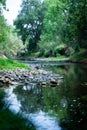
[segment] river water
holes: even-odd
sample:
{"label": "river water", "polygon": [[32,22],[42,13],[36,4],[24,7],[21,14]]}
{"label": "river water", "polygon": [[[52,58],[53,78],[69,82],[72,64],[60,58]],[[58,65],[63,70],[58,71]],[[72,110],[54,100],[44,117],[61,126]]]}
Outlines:
{"label": "river water", "polygon": [[59,84],[59,85],[54,87],[48,86],[43,87],[39,85],[34,83],[27,85],[20,85],[10,86],[9,88],[5,89],[5,91],[7,95],[5,98],[5,104],[10,107],[8,108],[12,111],[16,113],[20,113],[23,117],[25,117],[33,123],[36,129],[37,130],[87,130],[87,65],[77,64],[66,63],[52,62],[48,62],[42,61],[44,62],[36,61],[27,61],[26,63],[30,65],[32,64],[36,65],[36,64],[40,67],[46,69],[44,70],[50,71],[55,74],[59,74],[64,77],[63,78]]}

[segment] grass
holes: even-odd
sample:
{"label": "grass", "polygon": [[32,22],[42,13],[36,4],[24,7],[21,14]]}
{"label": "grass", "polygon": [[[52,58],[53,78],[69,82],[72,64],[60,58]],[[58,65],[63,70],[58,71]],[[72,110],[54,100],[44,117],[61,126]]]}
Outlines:
{"label": "grass", "polygon": [[9,59],[1,59],[0,57],[0,69],[7,69],[14,70],[20,68],[28,69],[30,68],[26,65],[22,63],[20,63],[16,61]]}

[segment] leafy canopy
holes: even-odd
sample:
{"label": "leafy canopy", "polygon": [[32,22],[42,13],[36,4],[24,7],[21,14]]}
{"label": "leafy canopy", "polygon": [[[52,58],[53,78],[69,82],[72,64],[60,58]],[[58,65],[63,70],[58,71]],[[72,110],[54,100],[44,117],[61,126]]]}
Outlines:
{"label": "leafy canopy", "polygon": [[42,30],[43,26],[44,10],[45,6],[44,8],[44,3],[39,0],[23,0],[21,7],[22,8],[14,23],[14,25],[16,25],[17,30],[18,28],[18,34],[22,36],[21,37],[24,43],[27,41],[28,42],[27,49],[28,47],[28,51],[33,51],[38,47],[37,44],[40,39],[40,37]]}

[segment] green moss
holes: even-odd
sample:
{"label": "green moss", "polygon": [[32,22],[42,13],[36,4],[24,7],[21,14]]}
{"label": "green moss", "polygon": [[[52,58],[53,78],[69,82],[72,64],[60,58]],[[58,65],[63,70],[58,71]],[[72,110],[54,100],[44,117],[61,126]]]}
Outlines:
{"label": "green moss", "polygon": [[28,69],[30,68],[26,65],[22,63],[20,63],[16,61],[9,59],[0,59],[0,69],[9,69],[14,70],[20,68]]}

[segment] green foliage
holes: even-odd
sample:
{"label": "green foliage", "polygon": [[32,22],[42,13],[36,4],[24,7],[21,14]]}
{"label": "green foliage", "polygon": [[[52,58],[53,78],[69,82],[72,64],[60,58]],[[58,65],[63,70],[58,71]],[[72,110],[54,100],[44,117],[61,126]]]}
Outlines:
{"label": "green foliage", "polygon": [[1,54],[6,56],[10,58],[11,58],[17,55],[17,53],[21,51],[22,48],[23,50],[24,46],[20,38],[21,37],[18,37],[16,32],[14,32],[14,28],[13,28],[9,26],[8,25],[8,29],[6,33],[7,33],[7,35],[5,41],[3,41],[3,42],[0,46],[0,52]]}
{"label": "green foliage", "polygon": [[[13,27],[8,26],[8,27],[4,28],[4,30],[6,34],[6,36],[3,35],[3,37],[0,38],[3,38],[4,37],[4,39],[2,39],[2,43],[0,45],[0,56],[3,57],[3,55],[4,55],[9,58],[15,57],[19,51],[20,52],[24,47],[23,43],[20,38],[21,37],[18,37],[16,32],[15,32]],[[7,30],[5,29],[7,28]],[[2,27],[3,29],[3,26]]]}
{"label": "green foliage", "polygon": [[[53,52],[58,51],[54,49],[56,48],[62,44],[63,43],[70,48],[75,48],[74,49],[76,51],[79,51],[80,48],[87,47],[87,25],[87,7],[86,0],[83,1],[79,0],[78,1],[72,0],[74,1],[70,0],[65,1],[63,0],[46,0],[46,6],[48,7],[46,13],[45,17],[43,22],[44,26],[43,34],[41,36],[41,41],[39,42],[40,46],[40,49],[46,48],[48,52],[48,50],[52,50],[55,51]],[[73,54],[72,53],[73,51],[69,53]],[[53,44],[50,44],[51,43]]]}
{"label": "green foliage", "polygon": [[59,55],[60,51],[66,47],[62,44],[63,45],[56,46],[56,48],[54,50],[54,54],[55,56]]}
{"label": "green foliage", "polygon": [[14,30],[15,29],[7,25],[6,21],[3,15],[3,9],[7,8],[6,7],[6,3],[5,5],[6,1],[5,0],[1,0],[0,3],[0,57],[4,57],[2,56],[4,55],[10,58],[17,55],[17,52],[21,50],[22,47],[23,49],[23,44],[19,37],[17,37],[16,32],[13,32]]}
{"label": "green foliage", "polygon": [[25,44],[26,41],[28,41],[27,50],[31,52],[38,48],[38,45],[37,44],[40,39],[40,37],[42,30],[43,26],[44,10],[45,12],[44,7],[45,9],[44,4],[45,3],[40,2],[42,1],[36,0],[23,0],[21,8],[22,8],[14,23],[14,25],[16,25],[17,30],[18,28],[18,34],[21,35],[22,39],[22,40]]}
{"label": "green foliage", "polygon": [[71,56],[71,60],[81,62],[87,63],[87,50],[85,49],[80,49],[80,51],[76,53]]}
{"label": "green foliage", "polygon": [[0,16],[0,44],[5,41],[6,37],[6,30],[7,28],[5,24],[6,24],[3,16]]}
{"label": "green foliage", "polygon": [[4,17],[2,13],[2,11],[5,6],[5,0],[0,0],[0,45],[6,38],[6,32],[7,28],[6,23]]}
{"label": "green foliage", "polygon": [[55,1],[49,0],[51,1],[47,0],[47,3],[46,3],[48,7],[48,9],[45,16],[44,21],[44,30],[47,35],[48,32],[48,39],[51,40],[55,41],[59,39],[55,39],[60,35],[61,29],[62,23],[63,25],[64,17],[63,10],[65,5],[63,3],[61,0],[53,0]]}
{"label": "green foliage", "polygon": [[87,25],[86,27],[87,23],[87,1],[85,0],[81,1],[83,0],[74,1],[76,0],[71,1],[73,0],[67,0],[67,14],[66,21],[64,25],[62,31],[63,29],[62,33],[64,40],[64,42],[68,44],[69,46],[73,46],[73,47],[77,52],[80,46],[81,48],[83,47],[87,48]]}
{"label": "green foliage", "polygon": [[60,48],[61,44],[66,45],[66,47],[70,49],[69,53],[67,54],[69,55],[74,54],[72,53],[77,52],[81,49],[79,48],[87,48],[87,7],[86,0],[77,0],[79,1],[71,0],[46,0],[43,2],[38,1],[40,0],[23,0],[22,7],[22,9],[19,14],[17,18],[14,23],[15,24],[17,29],[18,29],[18,34],[22,36],[22,39],[25,44],[27,41],[27,46],[28,51],[32,52],[36,51],[40,52],[36,54],[39,56],[47,56],[45,57],[53,56],[57,56],[57,53],[59,53],[59,50],[56,48]]}
{"label": "green foliage", "polygon": [[[48,55],[49,52],[49,56],[56,55],[54,54],[55,52],[55,48],[56,48],[62,44],[63,44],[61,37],[62,26],[64,23],[65,17],[64,13],[65,3],[64,3],[60,0],[53,0],[55,1],[49,0],[51,1],[47,0],[45,2],[45,3],[48,8],[47,9],[46,14],[44,18],[43,25],[44,26],[43,33],[41,36],[41,41],[39,43],[40,50],[44,51],[42,50],[44,50],[45,55]],[[53,53],[50,53],[51,52]]]}
{"label": "green foliage", "polygon": [[20,63],[16,61],[14,61],[10,59],[0,59],[0,69],[11,69],[12,70],[20,68],[29,69],[29,67],[27,65]]}

